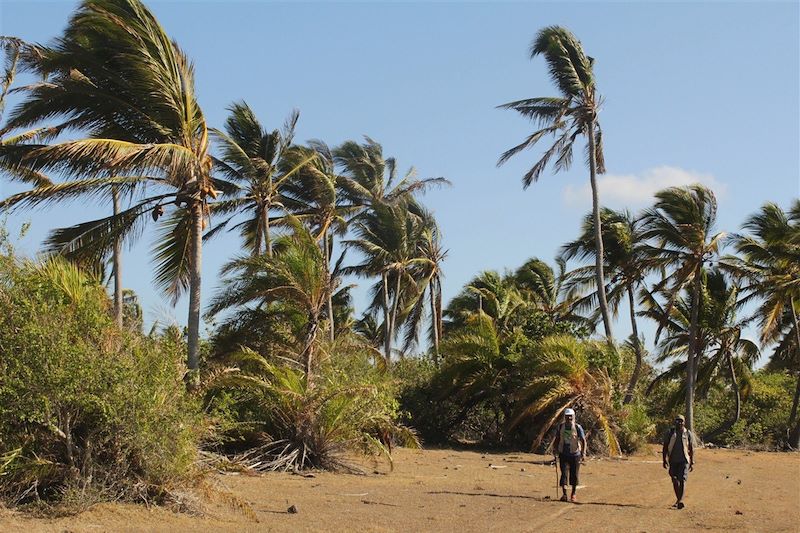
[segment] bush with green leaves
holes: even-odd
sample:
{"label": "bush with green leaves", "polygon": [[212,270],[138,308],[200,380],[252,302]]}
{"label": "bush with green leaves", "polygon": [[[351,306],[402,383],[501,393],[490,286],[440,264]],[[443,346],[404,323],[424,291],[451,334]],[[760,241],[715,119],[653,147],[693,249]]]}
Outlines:
{"label": "bush with green leaves", "polygon": [[107,499],[160,498],[191,474],[203,423],[195,401],[188,396],[182,383],[184,347],[179,339],[145,337],[137,333],[116,328],[110,315],[109,302],[103,288],[72,265],[56,259],[40,264],[0,255],[0,391],[0,448],[5,452],[0,463],[0,491],[12,503],[41,499],[57,501],[77,490]]}
{"label": "bush with green leaves", "polygon": [[[320,343],[321,360],[310,383],[300,364],[290,360],[271,360],[246,347],[228,358],[228,366],[213,373],[205,383],[207,401],[211,409],[222,410],[225,403],[228,416],[228,446],[221,446],[222,451],[242,451],[235,456],[236,460],[257,470],[296,470],[312,468],[343,471],[359,470],[347,457],[353,452],[384,456],[392,463],[388,444],[393,441],[408,446],[419,446],[415,434],[399,423],[399,405],[395,397],[396,387],[389,373],[373,364],[369,348],[342,334],[333,344]],[[237,398],[232,406],[231,397]]]}
{"label": "bush with green leaves", "polygon": [[[793,376],[786,372],[771,372],[762,370],[753,374],[743,401],[740,420],[715,440],[716,444],[762,449],[781,449],[787,441],[788,415],[790,411],[795,384]],[[699,402],[696,414],[699,431],[716,427],[728,417],[733,405],[729,391],[723,387],[714,387],[703,401]]]}

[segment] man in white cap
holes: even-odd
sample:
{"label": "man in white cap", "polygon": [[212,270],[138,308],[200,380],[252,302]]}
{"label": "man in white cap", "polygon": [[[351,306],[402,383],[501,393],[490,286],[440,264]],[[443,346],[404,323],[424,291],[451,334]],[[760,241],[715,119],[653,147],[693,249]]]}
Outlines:
{"label": "man in white cap", "polygon": [[553,444],[553,455],[558,459],[561,471],[560,484],[562,491],[561,501],[567,501],[567,468],[569,472],[569,483],[572,488],[570,501],[576,502],[576,488],[578,484],[579,467],[586,454],[587,445],[584,429],[575,421],[575,410],[568,408],[563,412],[564,420],[558,426]]}

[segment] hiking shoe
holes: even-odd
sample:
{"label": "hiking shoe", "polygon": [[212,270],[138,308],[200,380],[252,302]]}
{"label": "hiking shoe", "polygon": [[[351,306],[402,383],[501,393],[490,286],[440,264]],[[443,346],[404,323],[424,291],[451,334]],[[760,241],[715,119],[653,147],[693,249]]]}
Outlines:
{"label": "hiking shoe", "polygon": [[576,495],[572,494],[570,498],[570,501],[574,503],[577,503],[577,499]]}
{"label": "hiking shoe", "polygon": [[564,502],[568,501],[568,498],[566,494],[563,494],[560,499],[560,501]]}
{"label": "hiking shoe", "polygon": [[685,506],[683,502],[679,502],[676,504],[676,508],[679,509],[683,509]]}

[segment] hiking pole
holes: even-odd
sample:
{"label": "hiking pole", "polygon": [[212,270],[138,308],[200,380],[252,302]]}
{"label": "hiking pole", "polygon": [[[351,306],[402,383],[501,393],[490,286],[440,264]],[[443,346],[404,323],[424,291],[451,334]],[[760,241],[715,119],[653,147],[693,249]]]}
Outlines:
{"label": "hiking pole", "polygon": [[559,469],[558,462],[554,457],[554,461],[553,461],[555,469],[556,475],[556,500],[558,500],[559,496],[558,497],[559,487]]}

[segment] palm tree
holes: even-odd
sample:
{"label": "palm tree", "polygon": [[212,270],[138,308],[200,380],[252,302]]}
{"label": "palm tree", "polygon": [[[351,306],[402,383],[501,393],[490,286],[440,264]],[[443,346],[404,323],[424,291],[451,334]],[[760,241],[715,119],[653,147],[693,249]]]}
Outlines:
{"label": "palm tree", "polygon": [[[635,365],[626,389],[623,404],[630,403],[643,366],[643,350],[636,318],[636,292],[645,287],[644,279],[650,269],[650,262],[646,253],[641,221],[633,216],[627,211],[618,212],[608,208],[603,208],[600,214],[605,267],[605,274],[608,278],[606,290],[609,303],[615,316],[620,305],[627,295],[632,332],[631,342],[636,359]],[[561,260],[567,261],[577,259],[581,261],[596,260],[594,217],[591,212],[584,219],[580,235],[577,239],[562,246],[559,256]],[[569,291],[596,287],[596,280],[593,266],[576,268],[567,275],[568,279],[565,285]],[[588,306],[593,307],[598,294],[594,290],[590,295],[579,302],[578,307]]]}
{"label": "palm tree", "polygon": [[563,27],[551,26],[540,30],[530,47],[531,59],[543,54],[548,65],[551,78],[561,93],[561,97],[539,97],[509,102],[498,107],[514,110],[533,121],[539,128],[521,143],[502,154],[498,162],[498,167],[521,151],[534,145],[546,136],[553,135],[555,140],[538,161],[522,178],[525,189],[538,179],[553,157],[557,156],[553,165],[555,172],[569,169],[572,163],[574,142],[581,134],[587,138],[587,157],[593,201],[593,215],[597,255],[595,263],[599,305],[608,343],[613,346],[611,322],[604,285],[603,245],[599,210],[600,208],[596,176],[605,172],[601,131],[597,117],[602,100],[597,92],[593,69],[594,59],[586,55],[580,43],[572,33]]}
{"label": "palm tree", "polygon": [[410,308],[404,311],[406,332],[404,350],[408,350],[411,346],[417,342],[426,304],[429,306],[430,324],[429,340],[433,348],[434,358],[438,361],[440,351],[439,347],[442,339],[442,293],[441,284],[443,276],[442,264],[446,258],[448,252],[441,247],[441,231],[430,213],[424,220],[424,227],[421,232],[419,241],[417,245],[420,261],[412,267],[411,275],[417,285],[417,296],[411,304]]}
{"label": "palm tree", "polygon": [[[748,326],[750,319],[740,319],[737,315],[747,300],[740,299],[740,287],[730,284],[721,270],[704,271],[698,310],[696,381],[697,391],[703,398],[721,374],[727,374],[734,402],[730,418],[718,427],[709,429],[703,436],[703,440],[712,440],[730,429],[739,421],[741,414],[741,393],[748,390],[751,369],[761,355],[756,343],[742,337],[743,330]],[[660,343],[660,354],[657,361],[662,363],[674,358],[679,361],[654,379],[649,388],[669,379],[678,378],[686,371],[686,355],[690,341],[692,307],[690,303],[693,291],[688,289],[672,303],[670,310],[651,296],[646,297],[647,308],[642,314],[665,326],[667,333]],[[679,402],[680,398],[675,396],[674,401]]]}
{"label": "palm tree", "polygon": [[607,367],[593,364],[591,360],[603,360],[605,357],[595,357],[594,352],[599,354],[614,348],[587,341],[582,341],[570,336],[552,336],[539,341],[533,361],[533,375],[529,382],[518,392],[517,407],[508,425],[512,428],[529,418],[544,418],[531,449],[536,449],[567,407],[576,407],[584,413],[584,419],[593,417],[603,431],[606,444],[611,454],[619,455],[619,445],[610,423],[612,404],[613,383]]}
{"label": "palm tree", "polygon": [[515,271],[512,279],[515,285],[526,300],[530,301],[535,307],[543,312],[553,324],[563,321],[578,323],[586,322],[584,318],[574,313],[576,299],[571,295],[564,292],[565,272],[565,263],[557,258],[558,273],[549,264],[537,258],[531,258]]}
{"label": "palm tree", "polygon": [[15,129],[58,117],[68,119],[69,128],[89,134],[87,138],[50,145],[5,146],[1,153],[5,161],[37,170],[63,171],[79,179],[60,185],[58,190],[30,201],[53,201],[67,196],[138,188],[148,184],[162,192],[138,200],[134,205],[113,216],[54,231],[49,240],[50,249],[104,256],[118,239],[136,237],[149,214],[156,220],[170,202],[178,207],[161,223],[161,241],[156,244],[156,282],[175,298],[189,289],[188,365],[192,382],[199,367],[199,329],[201,282],[202,234],[208,213],[207,198],[216,196],[219,182],[212,181],[207,124],[195,97],[193,68],[184,53],[170,39],[153,15],[139,0],[83,0],[55,47],[44,50],[34,69],[50,75],[47,81],[28,86],[26,99],[11,115],[8,126]]}
{"label": "palm tree", "polygon": [[[246,246],[254,256],[265,252],[269,257],[272,253],[270,229],[270,212],[277,207],[282,207],[281,198],[282,191],[294,174],[299,171],[305,161],[295,161],[291,168],[287,168],[286,161],[289,155],[299,114],[296,110],[290,114],[281,130],[267,131],[258,120],[252,110],[244,101],[229,106],[230,115],[226,121],[224,133],[213,128],[211,132],[223,152],[220,159],[215,159],[215,169],[232,182],[242,187],[236,197],[217,204],[214,209],[215,213],[234,213],[210,231],[215,233],[226,227],[237,214],[246,213],[248,218],[231,229],[240,229]],[[307,159],[314,159],[312,154]]]}
{"label": "palm tree", "polygon": [[[396,159],[384,157],[382,146],[367,136],[364,145],[351,141],[347,141],[333,151],[334,162],[342,168],[341,178],[337,181],[343,200],[354,207],[362,209],[379,204],[387,204],[407,203],[416,193],[423,192],[433,186],[449,185],[449,181],[442,177],[421,179],[415,179],[416,171],[413,167],[398,180]],[[412,203],[408,208],[413,211],[416,205]]]}
{"label": "palm tree", "polygon": [[[668,268],[674,269],[653,287],[654,292],[665,292],[668,301],[666,311],[668,317],[676,299],[685,287],[692,286],[691,312],[687,356],[687,381],[685,403],[687,429],[693,429],[695,380],[699,358],[699,315],[703,265],[718,254],[723,233],[711,234],[716,219],[717,203],[712,190],[698,184],[689,187],[669,188],[656,193],[656,201],[653,207],[645,211],[642,217],[644,239],[656,241],[657,246],[646,245],[646,251],[654,259],[654,264],[664,272]],[[664,324],[662,322],[656,335],[656,342]]]}
{"label": "palm tree", "polygon": [[[286,174],[293,175],[283,188],[282,201],[285,209],[308,226],[318,240],[323,251],[327,269],[331,270],[331,257],[335,235],[343,236],[346,232],[349,218],[357,209],[342,204],[337,186],[341,179],[335,171],[334,157],[330,148],[323,141],[311,140],[308,147],[295,147],[285,160]],[[334,340],[336,328],[333,299],[335,295],[331,294],[327,306],[330,341]],[[295,175],[294,169],[298,169]]]}
{"label": "palm tree", "polygon": [[209,314],[213,315],[227,309],[255,303],[260,307],[276,300],[289,304],[299,309],[305,317],[304,333],[301,343],[300,361],[304,368],[306,381],[309,387],[313,386],[314,373],[317,363],[314,357],[319,324],[330,294],[336,287],[336,277],[328,273],[322,252],[311,233],[296,219],[290,219],[288,223],[293,230],[291,234],[280,237],[275,243],[275,252],[274,256],[263,255],[240,257],[227,264],[223,269],[223,274],[230,275],[210,305]]}
{"label": "palm tree", "polygon": [[[722,264],[745,282],[746,299],[757,299],[761,302],[755,314],[761,331],[760,336],[762,344],[777,343],[775,356],[783,357],[796,372],[800,365],[800,328],[798,317],[800,306],[800,200],[794,200],[788,212],[784,212],[778,205],[771,203],[764,205],[759,212],[751,216],[742,226],[753,235],[733,235],[732,239],[736,249],[743,257],[726,257]],[[800,420],[796,417],[800,400],[800,373],[798,373],[797,383],[788,424],[790,435],[790,446],[800,449]]]}
{"label": "palm tree", "polygon": [[466,320],[467,327],[451,333],[444,340],[441,347],[445,359],[441,370],[437,378],[441,384],[440,397],[455,398],[461,409],[447,427],[453,427],[462,421],[474,407],[486,401],[495,409],[496,420],[500,418],[498,402],[502,402],[504,398],[505,386],[513,371],[514,365],[513,358],[501,348],[500,334],[493,319],[479,310]]}
{"label": "palm tree", "polygon": [[471,317],[476,313],[484,313],[491,318],[500,332],[507,332],[510,327],[510,323],[517,312],[526,305],[526,300],[521,294],[513,279],[508,276],[502,276],[494,271],[485,271],[476,276],[465,286],[463,290],[452,299],[443,314],[449,319],[445,324],[447,331],[457,330],[466,327]]}
{"label": "palm tree", "polygon": [[401,310],[419,294],[415,280],[411,274],[413,265],[426,261],[420,255],[417,245],[421,232],[424,228],[419,217],[406,210],[405,205],[374,204],[369,210],[360,213],[354,228],[355,238],[344,241],[345,247],[359,251],[363,258],[361,263],[344,268],[343,273],[366,277],[381,277],[372,289],[373,301],[371,307],[382,308],[384,317],[384,353],[387,363],[391,362],[393,336],[401,324],[399,320]]}

